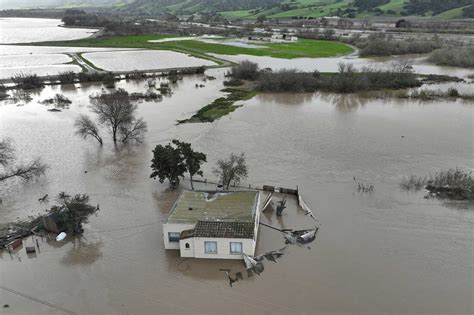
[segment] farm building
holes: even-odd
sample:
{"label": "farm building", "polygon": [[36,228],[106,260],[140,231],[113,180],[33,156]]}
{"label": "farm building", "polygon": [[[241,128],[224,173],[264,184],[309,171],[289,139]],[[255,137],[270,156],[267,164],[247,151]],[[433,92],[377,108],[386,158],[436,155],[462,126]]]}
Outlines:
{"label": "farm building", "polygon": [[253,256],[255,252],[259,223],[260,213],[259,205],[260,201],[259,191],[210,192],[204,191],[184,191],[173,206],[168,217],[163,224],[163,236],[165,249],[171,249],[180,250],[181,257],[232,259],[242,259],[244,253]]}

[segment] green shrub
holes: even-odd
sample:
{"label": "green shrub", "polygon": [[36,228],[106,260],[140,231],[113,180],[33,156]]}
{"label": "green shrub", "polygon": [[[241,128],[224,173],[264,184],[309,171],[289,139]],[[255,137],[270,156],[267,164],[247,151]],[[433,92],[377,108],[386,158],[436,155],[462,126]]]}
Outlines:
{"label": "green shrub", "polygon": [[460,95],[459,91],[455,88],[449,88],[447,93],[449,97],[459,97]]}

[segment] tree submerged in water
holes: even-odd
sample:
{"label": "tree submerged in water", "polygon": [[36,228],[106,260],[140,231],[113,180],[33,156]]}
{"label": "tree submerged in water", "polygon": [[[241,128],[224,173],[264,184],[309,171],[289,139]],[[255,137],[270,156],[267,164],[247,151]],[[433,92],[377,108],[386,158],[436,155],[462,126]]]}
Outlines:
{"label": "tree submerged in water", "polygon": [[85,138],[91,137],[95,139],[102,145],[103,141],[99,133],[99,125],[103,126],[111,133],[114,144],[118,141],[123,143],[136,142],[143,142],[144,136],[147,130],[147,125],[143,118],[136,118],[137,105],[132,104],[129,93],[121,88],[116,91],[111,93],[104,93],[91,96],[91,111],[97,115],[98,119],[98,124],[86,115],[81,115],[75,120],[76,134]]}
{"label": "tree submerged in water", "polygon": [[46,164],[42,163],[40,159],[38,158],[28,163],[17,163],[14,165],[12,165],[16,159],[15,150],[12,143],[9,139],[0,140],[0,182],[9,179],[15,178],[20,178],[24,180],[30,180],[38,176],[43,175],[47,168]]}
{"label": "tree submerged in water", "polygon": [[461,200],[474,200],[474,178],[471,171],[464,170],[460,168],[456,168],[454,169],[450,169],[446,171],[441,171],[433,175],[421,177],[413,175],[407,178],[404,178],[400,184],[400,189],[407,191],[418,191],[425,188],[429,193],[427,197],[436,197],[444,199]]}
{"label": "tree submerged in water", "polygon": [[61,192],[57,197],[59,204],[52,207],[49,212],[52,213],[58,214],[65,225],[68,231],[73,234],[79,234],[83,232],[82,224],[87,223],[90,216],[97,213],[99,210],[99,206],[93,206],[89,204],[89,196],[84,194],[79,194],[72,196],[68,195],[64,192]]}

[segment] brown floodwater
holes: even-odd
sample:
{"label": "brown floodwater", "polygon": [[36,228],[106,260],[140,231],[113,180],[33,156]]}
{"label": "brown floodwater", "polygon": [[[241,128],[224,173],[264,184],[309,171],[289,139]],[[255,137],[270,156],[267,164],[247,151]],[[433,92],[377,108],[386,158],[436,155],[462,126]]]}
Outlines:
{"label": "brown floodwater", "polygon": [[[220,96],[224,70],[212,70],[216,80],[203,82],[200,76],[186,78],[173,87],[173,95],[160,102],[139,102],[138,112],[148,123],[149,130],[144,144],[114,148],[108,136],[102,149],[92,140],[85,141],[74,135],[73,122],[79,113],[88,113],[89,95],[100,91],[101,85],[50,86],[32,95],[33,101],[0,104],[0,137],[13,139],[20,161],[40,156],[50,166],[45,176],[30,183],[11,181],[0,186],[0,222],[7,222],[43,211],[54,203],[54,196],[61,191],[90,194],[93,203],[100,204],[100,213],[85,226],[84,238],[61,243],[39,239],[41,251],[34,257],[27,257],[23,249],[12,257],[6,252],[0,253],[0,304],[9,304],[2,314],[61,314],[68,311],[80,314],[223,313],[339,314],[350,313],[379,314],[473,314],[473,205],[445,202],[423,198],[423,193],[404,193],[397,186],[404,175],[422,175],[456,166],[473,169],[473,107],[470,103],[447,101],[421,103],[346,95],[322,94],[263,94],[243,103],[243,107],[211,124],[175,124],[177,120],[189,117],[199,108]],[[165,185],[149,179],[152,148],[176,138],[193,143],[194,148],[208,154],[208,163],[204,165],[205,178],[214,179],[211,170],[217,159],[234,152],[246,152],[250,173],[244,184],[298,187],[322,224],[318,237],[311,247],[290,247],[287,254],[276,263],[266,263],[263,274],[236,283],[230,288],[221,268],[243,271],[243,263],[234,261],[189,259],[182,261],[177,252],[164,250],[160,225],[176,195]],[[290,200],[282,218],[278,219],[272,211],[261,216],[264,222],[284,228],[312,228],[312,221]],[[283,236],[275,231],[261,226],[257,249],[258,253],[283,247]],[[74,101],[70,108],[58,113],[48,111],[38,101],[49,97],[60,92]],[[353,176],[359,181],[376,185],[373,194],[359,194]],[[132,91],[146,91],[145,82],[121,82],[117,86]],[[50,194],[49,203],[43,204],[37,200],[45,194]],[[205,83],[205,88],[196,88],[195,83]],[[216,187],[202,185],[203,190]]]}

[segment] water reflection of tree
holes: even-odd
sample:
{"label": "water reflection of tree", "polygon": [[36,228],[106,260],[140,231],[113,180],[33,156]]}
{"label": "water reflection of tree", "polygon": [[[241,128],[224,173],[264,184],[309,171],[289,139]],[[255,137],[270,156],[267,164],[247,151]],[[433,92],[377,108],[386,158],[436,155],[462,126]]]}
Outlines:
{"label": "water reflection of tree", "polygon": [[85,239],[81,237],[75,237],[72,241],[72,247],[66,254],[60,262],[66,265],[89,265],[97,261],[102,255],[100,249],[102,246],[102,241],[92,242],[85,241]]}
{"label": "water reflection of tree", "polygon": [[311,93],[262,93],[257,96],[260,101],[271,102],[279,104],[292,105],[296,105],[311,101],[315,94]]}
{"label": "water reflection of tree", "polygon": [[142,166],[145,162],[144,160],[147,155],[148,151],[148,147],[143,145],[139,146],[131,144],[123,144],[115,147],[113,151],[108,155],[104,159],[102,167],[107,171],[108,175],[116,179],[128,180],[138,174],[136,173],[144,168]]}
{"label": "water reflection of tree", "polygon": [[336,109],[342,112],[347,112],[352,111],[365,106],[369,102],[370,98],[365,95],[355,94],[341,94],[329,93],[325,93],[320,95],[321,99],[336,106]]}
{"label": "water reflection of tree", "polygon": [[27,104],[32,101],[33,98],[32,97],[30,92],[19,89],[20,90],[14,90],[11,95],[11,97],[10,99],[12,103],[18,103],[23,102],[26,104]]}

